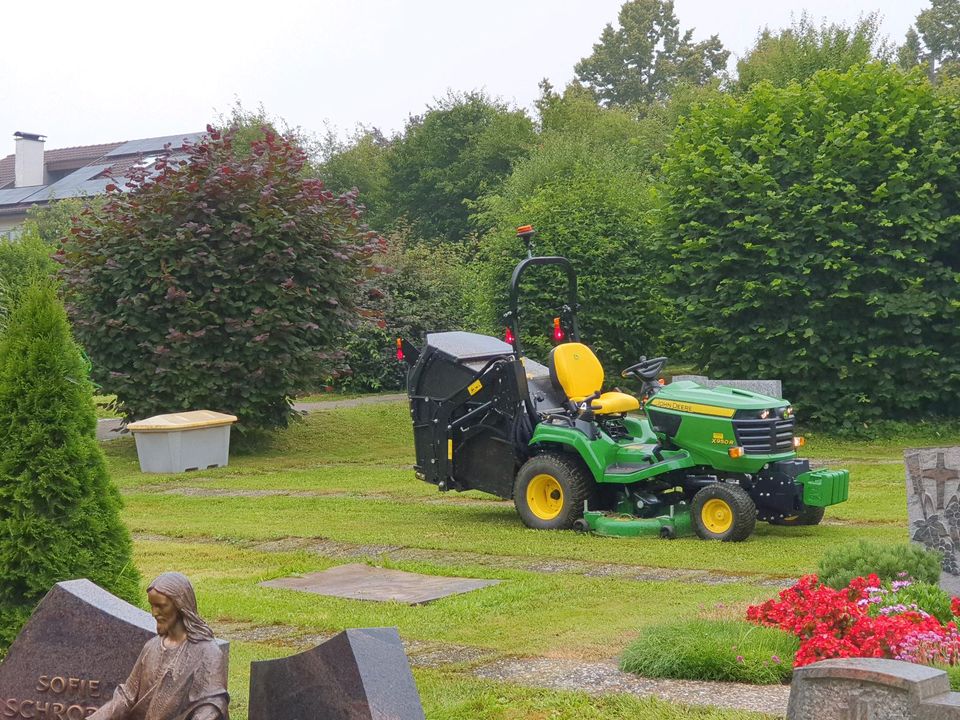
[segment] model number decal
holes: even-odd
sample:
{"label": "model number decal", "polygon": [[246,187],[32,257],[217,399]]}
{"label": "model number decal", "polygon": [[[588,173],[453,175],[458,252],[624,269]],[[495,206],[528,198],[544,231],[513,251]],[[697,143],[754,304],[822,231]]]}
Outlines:
{"label": "model number decal", "polygon": [[731,445],[735,444],[733,440],[728,440],[724,437],[723,433],[713,433],[712,438],[712,444]]}

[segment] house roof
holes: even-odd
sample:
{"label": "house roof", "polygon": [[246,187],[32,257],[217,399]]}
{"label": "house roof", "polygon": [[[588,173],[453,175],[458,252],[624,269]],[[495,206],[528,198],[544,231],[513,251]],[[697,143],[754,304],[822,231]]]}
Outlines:
{"label": "house roof", "polygon": [[184,142],[196,143],[206,135],[201,132],[141,139],[128,141],[57,149],[44,151],[45,171],[68,171],[66,175],[50,184],[18,188],[14,187],[15,154],[0,159],[0,215],[23,213],[32,206],[56,199],[94,195],[105,193],[107,184],[124,176],[131,167],[163,152],[165,146],[169,144],[172,158],[184,157],[186,153],[182,151]]}

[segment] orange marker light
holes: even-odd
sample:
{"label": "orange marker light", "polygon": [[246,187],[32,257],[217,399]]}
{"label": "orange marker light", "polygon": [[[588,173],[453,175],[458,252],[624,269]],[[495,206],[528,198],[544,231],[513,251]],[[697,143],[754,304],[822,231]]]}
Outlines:
{"label": "orange marker light", "polygon": [[802,436],[795,436],[793,439],[793,444],[796,449],[805,445],[805,438]]}
{"label": "orange marker light", "polygon": [[517,235],[522,235],[533,231],[533,226],[529,224],[527,225],[521,226],[517,228]]}
{"label": "orange marker light", "polygon": [[396,357],[398,361],[404,361],[404,355],[402,347],[402,339],[397,337],[396,344]]}
{"label": "orange marker light", "polygon": [[739,446],[735,446],[728,449],[728,454],[731,458],[736,459],[742,457],[744,454],[744,448]]}

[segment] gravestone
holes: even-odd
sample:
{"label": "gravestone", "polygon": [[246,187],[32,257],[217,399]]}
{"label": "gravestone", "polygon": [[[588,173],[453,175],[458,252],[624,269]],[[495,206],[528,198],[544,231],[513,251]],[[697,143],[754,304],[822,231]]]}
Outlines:
{"label": "gravestone", "polygon": [[396,628],[366,628],[347,630],[311,650],[285,658],[251,662],[249,706],[249,720],[424,720],[424,714],[407,658]]}
{"label": "gravestone", "polygon": [[943,559],[940,586],[946,591],[955,595],[960,594],[960,447],[905,449],[904,454],[906,470],[907,500],[910,539],[942,553]]}
{"label": "gravestone", "polygon": [[960,720],[960,693],[950,692],[949,678],[943,670],[907,662],[874,658],[848,658],[821,661],[794,670],[787,713],[788,720]]}
{"label": "gravestone", "polygon": [[[117,685],[126,680],[145,642],[156,635],[156,623],[150,614],[127,603],[86,579],[57,583],[41,601],[11,646],[6,657],[0,664],[0,717],[4,720],[28,719],[37,720],[82,720],[110,699]],[[228,652],[228,643],[218,641],[224,652]]]}
{"label": "gravestone", "polygon": [[711,379],[705,376],[693,375],[676,375],[672,377],[672,382],[687,381],[692,381],[704,387],[711,388],[723,386],[750,391],[778,399],[782,399],[782,384],[780,380],[719,380]]}

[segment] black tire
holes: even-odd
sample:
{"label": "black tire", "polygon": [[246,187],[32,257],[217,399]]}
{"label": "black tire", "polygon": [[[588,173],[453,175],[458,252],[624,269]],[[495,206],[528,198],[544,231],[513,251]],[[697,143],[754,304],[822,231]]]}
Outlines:
{"label": "black tire", "polygon": [[696,493],[692,501],[691,512],[694,530],[699,537],[706,540],[717,540],[727,542],[736,542],[744,540],[752,534],[756,523],[756,506],[746,491],[737,485],[718,482],[706,486]]}
{"label": "black tire", "polygon": [[811,526],[818,525],[824,517],[825,507],[805,506],[802,510],[795,515],[781,518],[770,519],[768,522],[773,525],[786,526]]}
{"label": "black tire", "polygon": [[516,477],[514,489],[514,504],[521,519],[526,526],[537,529],[568,529],[573,527],[575,522],[582,517],[584,502],[589,499],[596,483],[577,458],[558,453],[545,453],[533,457],[522,466]]}

